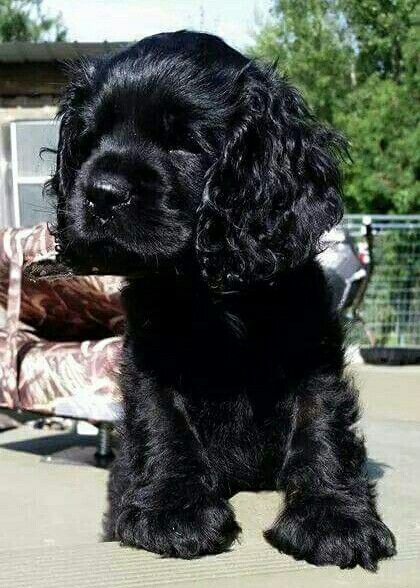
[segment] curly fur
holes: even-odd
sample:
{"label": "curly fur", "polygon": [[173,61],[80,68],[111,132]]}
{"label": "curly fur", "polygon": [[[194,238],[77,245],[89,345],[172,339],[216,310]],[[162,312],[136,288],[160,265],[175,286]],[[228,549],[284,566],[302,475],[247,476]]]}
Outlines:
{"label": "curly fur", "polygon": [[241,74],[242,82],[239,87],[234,120],[220,157],[212,166],[199,210],[197,244],[198,255],[210,284],[235,286],[239,282],[251,283],[257,280],[271,280],[279,276],[279,270],[296,266],[317,255],[322,234],[340,221],[342,214],[340,194],[340,175],[336,160],[345,147],[345,142],[340,136],[314,121],[298,93],[270,69],[261,67],[251,73],[249,67]]}
{"label": "curly fur", "polygon": [[[131,276],[123,292],[127,323],[121,373],[124,414],[120,450],[109,479],[109,510],[105,519],[105,537],[168,556],[190,558],[227,549],[241,531],[228,500],[237,491],[272,489],[285,492],[285,508],[264,536],[275,548],[312,563],[376,569],[378,560],[395,554],[395,539],[377,515],[373,487],[367,476],[364,443],[357,431],[357,394],[344,373],[343,338],[338,318],[332,310],[324,276],[316,260],[321,235],[341,219],[339,158],[346,146],[342,138],[313,119],[298,92],[270,68],[250,61],[214,36],[183,31],[152,36],[116,55],[77,65],[63,101],[57,171],[50,186],[58,196],[57,235],[61,255],[74,264],[86,263]],[[109,200],[102,186],[108,182],[118,193]]]}

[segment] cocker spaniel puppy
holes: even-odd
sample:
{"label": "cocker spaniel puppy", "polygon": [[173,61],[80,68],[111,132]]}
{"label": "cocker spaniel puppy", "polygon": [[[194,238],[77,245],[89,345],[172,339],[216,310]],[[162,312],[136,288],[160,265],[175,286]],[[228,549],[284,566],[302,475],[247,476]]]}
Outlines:
{"label": "cocker spaniel puppy", "polygon": [[339,156],[345,146],[341,137],[312,118],[298,92],[270,68],[253,62],[214,36],[183,31],[152,36],[117,54],[78,64],[64,97],[56,172],[51,185],[58,198],[57,236],[61,258],[74,266],[94,267],[128,276],[123,298],[127,320],[121,375],[124,414],[120,450],[109,479],[109,509],[105,521],[106,538],[168,556],[188,558],[227,550],[241,530],[227,499],[240,490],[277,490],[285,493],[285,507],[264,536],[276,549],[312,563],[376,569],[378,560],[395,554],[394,536],[379,518],[375,505],[374,490],[367,477],[365,447],[355,428],[358,415],[357,394],[344,374],[343,339],[338,319],[332,310],[323,273],[316,260],[321,236],[341,219]]}

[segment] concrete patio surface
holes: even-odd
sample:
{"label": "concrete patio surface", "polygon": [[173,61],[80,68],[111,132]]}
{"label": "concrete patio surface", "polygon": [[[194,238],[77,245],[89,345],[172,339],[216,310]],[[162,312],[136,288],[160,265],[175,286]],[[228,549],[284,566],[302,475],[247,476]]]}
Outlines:
{"label": "concrete patio surface", "polygon": [[381,514],[397,536],[398,554],[394,559],[382,563],[376,575],[358,569],[345,571],[331,567],[317,568],[278,553],[263,540],[261,532],[274,519],[281,500],[275,493],[240,493],[232,499],[243,532],[240,543],[234,545],[230,552],[193,561],[165,560],[153,554],[120,547],[117,543],[100,543],[101,518],[105,507],[107,472],[88,465],[49,464],[41,461],[41,457],[75,443],[82,446],[79,452],[83,457],[93,455],[92,438],[38,430],[26,426],[0,433],[0,587],[5,588],[48,588],[54,586],[69,588],[122,588],[175,585],[187,588],[194,586],[245,587],[336,587],[419,588],[420,580],[420,366],[396,368],[358,365],[354,367],[361,391],[361,401],[365,409],[362,423],[369,451],[369,465],[371,476],[378,480],[378,500]]}

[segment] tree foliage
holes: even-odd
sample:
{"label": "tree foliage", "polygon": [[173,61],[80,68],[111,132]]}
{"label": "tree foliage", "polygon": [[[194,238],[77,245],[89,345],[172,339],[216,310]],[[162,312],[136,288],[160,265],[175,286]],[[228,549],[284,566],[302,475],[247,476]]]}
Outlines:
{"label": "tree foliage", "polygon": [[318,116],[342,130],[350,140],[353,164],[346,168],[346,189],[347,207],[349,211],[392,212],[403,213],[418,212],[420,207],[419,177],[420,173],[419,81],[418,58],[420,45],[418,31],[420,13],[418,0],[278,0],[273,3],[270,21],[257,33],[254,46],[249,50],[252,55],[278,62],[278,66],[302,91]]}
{"label": "tree foliage", "polygon": [[17,41],[64,41],[66,36],[66,29],[63,24],[61,19],[61,15],[50,16],[42,13],[42,0],[0,0],[0,42]]}

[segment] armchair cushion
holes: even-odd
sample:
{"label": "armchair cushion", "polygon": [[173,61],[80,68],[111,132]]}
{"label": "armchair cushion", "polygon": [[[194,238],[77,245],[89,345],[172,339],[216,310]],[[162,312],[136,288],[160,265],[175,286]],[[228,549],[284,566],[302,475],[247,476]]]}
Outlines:
{"label": "armchair cushion", "polygon": [[71,342],[59,342],[37,341],[28,347],[20,364],[18,390],[20,408],[64,416],[85,419],[93,421],[113,421],[118,415],[119,389],[117,379],[118,358],[121,348],[121,340],[118,336],[97,341]]}
{"label": "armchair cushion", "polygon": [[122,331],[123,319],[119,291],[122,278],[103,276],[63,276],[51,282],[47,277],[32,281],[26,277],[23,268],[34,262],[53,259],[55,254],[54,241],[45,224],[29,229],[7,229],[0,231],[0,306],[4,306],[6,323],[0,331],[0,405],[97,421],[112,420],[116,417],[118,404],[118,388],[115,373],[121,341],[116,335]]}

